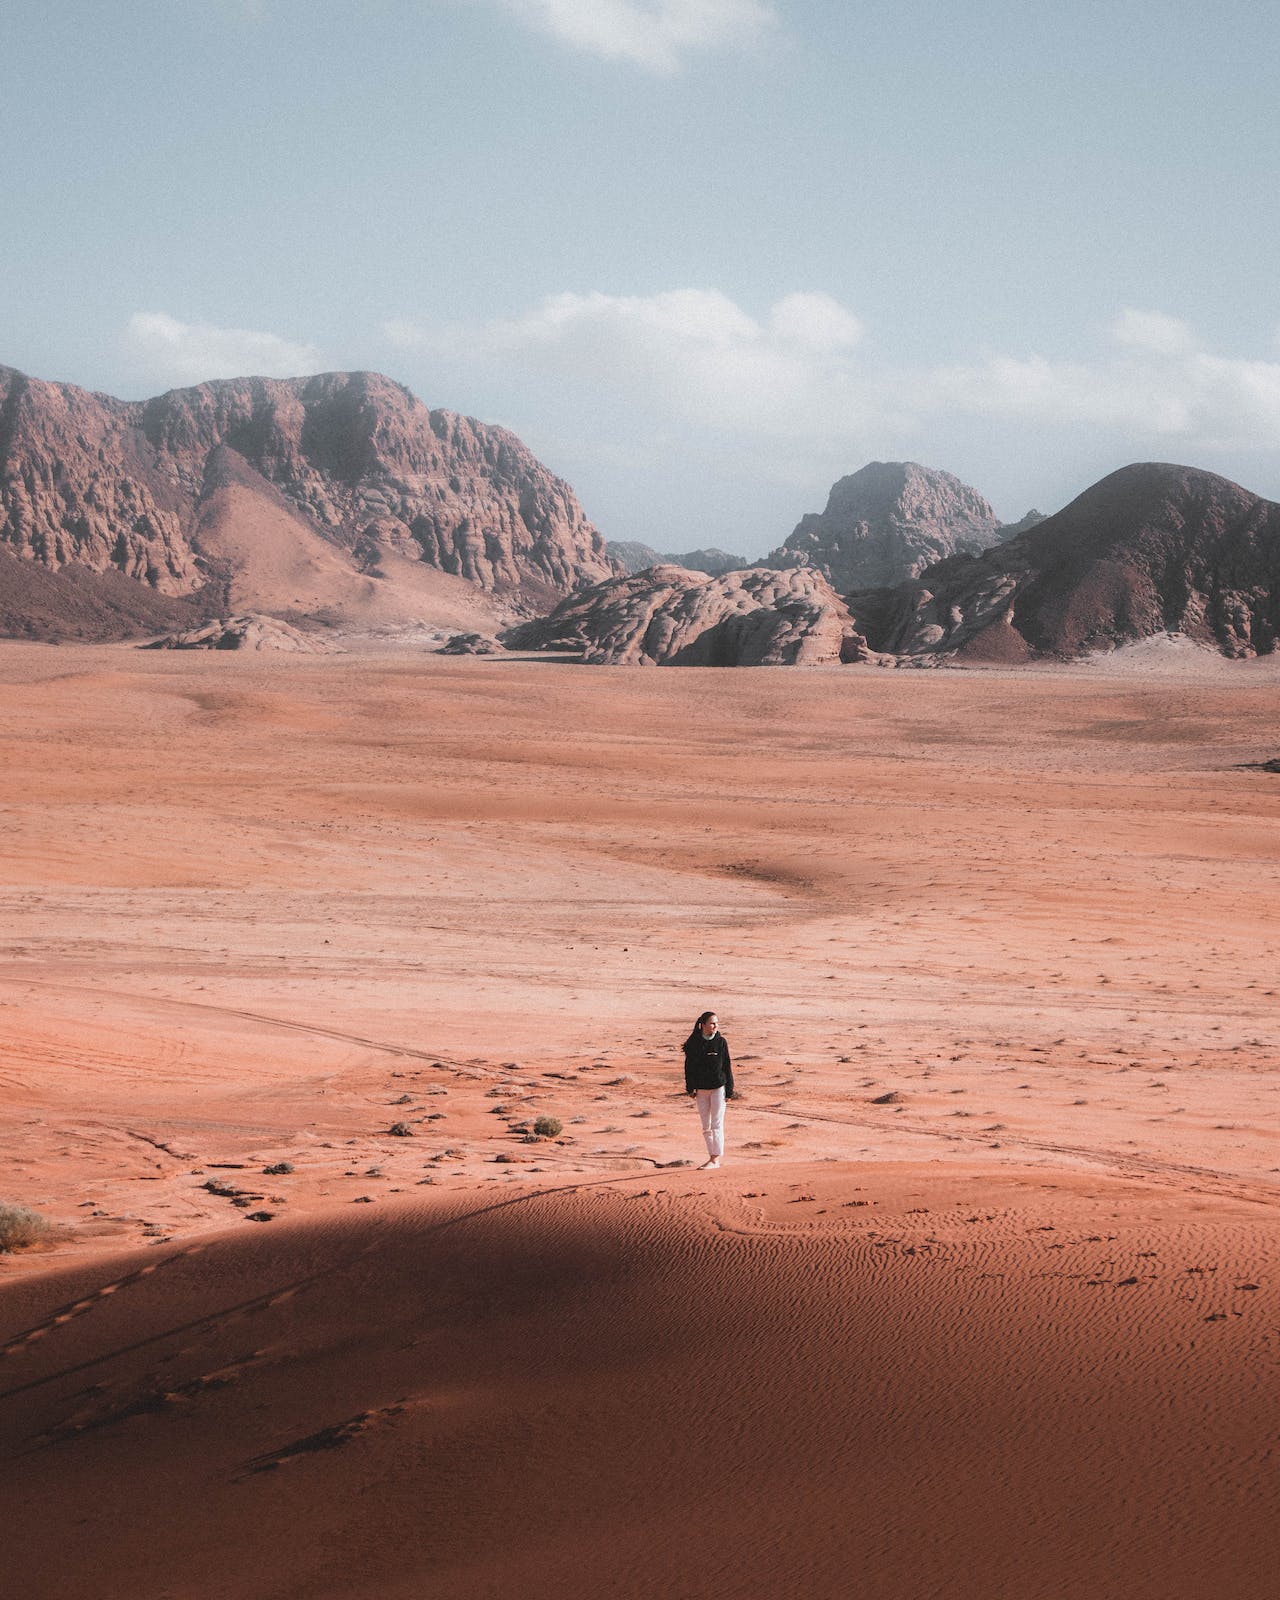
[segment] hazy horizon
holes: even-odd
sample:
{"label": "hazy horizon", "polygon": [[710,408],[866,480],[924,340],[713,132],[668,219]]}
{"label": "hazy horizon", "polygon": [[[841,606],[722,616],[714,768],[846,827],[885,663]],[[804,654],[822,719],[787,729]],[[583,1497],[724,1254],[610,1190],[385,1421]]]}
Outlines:
{"label": "hazy horizon", "polygon": [[1035,17],[1005,0],[980,0],[961,15],[933,0],[851,12],[833,0],[388,0],[360,13],[298,0],[144,0],[121,17],[82,3],[5,18],[5,165],[12,210],[1,359],[34,375],[135,398],[210,378],[372,368],[403,382],[424,401],[509,427],[574,488],[604,536],[676,551],[714,544],[755,557],[780,542],[804,512],[821,509],[831,482],[871,460],[913,460],[951,472],[989,498],[1004,521],[1059,508],[1102,475],[1135,459],[1184,461],[1280,499],[1280,316],[1273,273],[1280,231],[1270,199],[1280,146],[1270,82],[1280,22],[1250,6],[1122,4],[1104,16],[1078,2]]}

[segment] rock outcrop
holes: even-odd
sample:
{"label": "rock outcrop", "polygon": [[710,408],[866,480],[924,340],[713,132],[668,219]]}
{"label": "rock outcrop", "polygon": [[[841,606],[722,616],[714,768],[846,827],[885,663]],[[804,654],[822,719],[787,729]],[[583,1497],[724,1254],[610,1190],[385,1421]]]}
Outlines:
{"label": "rock outcrop", "polygon": [[206,616],[219,607],[245,553],[232,535],[245,505],[272,545],[288,545],[288,563],[324,572],[323,592],[360,592],[360,581],[408,560],[450,574],[528,614],[617,570],[569,486],[549,472],[513,434],[443,410],[430,410],[403,387],[375,373],[334,373],[294,380],[249,378],[208,383],[143,402],[126,402],[64,384],[44,383],[0,366],[0,547],[54,572],[77,566],[93,573],[117,572],[158,595],[201,596]]}
{"label": "rock outcrop", "polygon": [[171,633],[140,647],[144,649],[280,651],[307,654],[326,654],[341,653],[341,646],[321,636],[304,632],[273,617],[248,615],[216,620],[199,628]]}
{"label": "rock outcrop", "polygon": [[850,609],[874,648],[923,661],[953,658],[1013,663],[1041,657],[1069,658],[1164,633],[1178,633],[1233,658],[1271,653],[1280,635],[1280,506],[1213,474],[1182,466],[1147,463],[1126,467],[1103,479],[1054,516],[979,556],[958,556],[933,566],[915,582],[849,597]]}
{"label": "rock outcrop", "polygon": [[591,663],[718,666],[809,665],[870,659],[865,642],[854,625],[847,606],[819,573],[804,568],[783,572],[755,567],[711,578],[676,566],[657,566],[636,574],[608,580],[562,602],[548,617],[522,625],[502,636],[508,648],[578,651]]}
{"label": "rock outcrop", "polygon": [[635,573],[656,565],[675,565],[714,576],[727,572],[746,568],[752,564],[748,559],[714,547],[703,548],[683,553],[662,553],[643,543],[632,541],[607,541],[606,552],[626,573]]}
{"label": "rock outcrop", "polygon": [[784,568],[810,566],[823,574],[841,593],[896,584],[918,575],[927,565],[960,552],[979,553],[1003,538],[1002,525],[987,500],[952,475],[910,462],[872,462],[832,486],[825,512],[806,514],[782,546],[766,557],[766,565]]}
{"label": "rock outcrop", "polygon": [[455,656],[500,655],[505,653],[504,648],[497,640],[479,633],[454,634],[435,652],[440,655]]}

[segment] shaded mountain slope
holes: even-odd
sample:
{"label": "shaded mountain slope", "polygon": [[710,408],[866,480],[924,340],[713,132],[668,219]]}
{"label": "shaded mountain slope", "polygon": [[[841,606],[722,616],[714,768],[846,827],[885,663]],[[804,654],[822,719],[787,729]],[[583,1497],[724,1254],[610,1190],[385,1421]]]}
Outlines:
{"label": "shaded mountain slope", "polygon": [[850,595],[850,607],[874,648],[908,656],[945,655],[1010,662],[1042,657],[1071,657],[1173,630],[1234,658],[1271,652],[1280,631],[1280,506],[1213,474],[1178,465],[1145,462],[1114,472],[1036,527],[978,556],[959,556],[937,563],[917,579],[894,588]]}

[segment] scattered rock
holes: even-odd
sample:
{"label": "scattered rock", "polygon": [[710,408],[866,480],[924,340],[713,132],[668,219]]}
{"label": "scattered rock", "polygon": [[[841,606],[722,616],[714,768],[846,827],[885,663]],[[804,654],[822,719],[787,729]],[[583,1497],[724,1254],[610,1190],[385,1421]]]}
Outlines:
{"label": "scattered rock", "polygon": [[506,653],[502,645],[494,638],[475,632],[452,635],[435,653],[442,655],[453,656],[498,655]]}

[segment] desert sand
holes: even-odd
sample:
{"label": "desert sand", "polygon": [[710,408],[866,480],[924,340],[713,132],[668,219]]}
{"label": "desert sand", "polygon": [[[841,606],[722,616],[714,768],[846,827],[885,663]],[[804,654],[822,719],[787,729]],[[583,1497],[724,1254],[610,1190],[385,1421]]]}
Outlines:
{"label": "desert sand", "polygon": [[[57,1226],[43,1247],[0,1256],[0,1423],[6,1515],[5,1590],[32,1600],[416,1600],[420,1597],[831,1597],[1087,1600],[1280,1594],[1280,1262],[1275,890],[1280,777],[1250,765],[1280,754],[1275,671],[1151,651],[1072,671],[608,670],[547,661],[379,655],[270,658],[0,645],[2,1199],[36,1207]],[[709,1174],[680,1076],[678,1044],[704,1006],[717,1007],[743,1095],[729,1107],[727,1165]],[[526,1142],[537,1115],[560,1119],[560,1137]]]}

